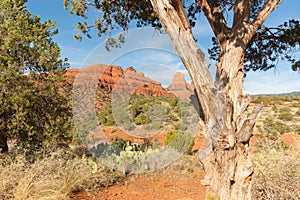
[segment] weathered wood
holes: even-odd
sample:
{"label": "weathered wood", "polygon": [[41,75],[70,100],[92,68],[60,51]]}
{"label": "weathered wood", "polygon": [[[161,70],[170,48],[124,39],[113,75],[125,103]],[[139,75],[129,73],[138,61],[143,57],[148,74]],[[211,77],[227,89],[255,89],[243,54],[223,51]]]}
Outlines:
{"label": "weathered wood", "polygon": [[[213,103],[212,94],[213,81],[209,71],[208,64],[206,63],[205,54],[198,48],[193,36],[191,28],[185,25],[190,22],[187,17],[183,7],[177,5],[179,3],[176,1],[162,0],[151,0],[154,9],[163,26],[166,30],[178,54],[182,60],[194,83],[197,94],[199,99],[201,99],[201,106],[204,115],[203,119],[206,123],[210,117],[210,113],[213,113],[212,106]],[[177,7],[174,7],[175,4]]]}
{"label": "weathered wood", "polygon": [[222,200],[251,200],[251,181],[253,173],[253,166],[249,157],[248,149],[249,143],[256,120],[261,110],[261,107],[256,108],[248,118],[247,111],[252,98],[243,95],[244,71],[244,57],[246,48],[250,40],[269,14],[273,11],[280,0],[267,0],[259,12],[256,18],[251,23],[250,14],[251,0],[239,0],[235,1],[234,10],[234,18],[233,27],[229,28],[223,15],[220,7],[215,0],[197,0],[200,6],[208,20],[217,39],[220,45],[220,57],[217,66],[217,77],[214,84],[205,59],[204,53],[200,51],[194,39],[187,15],[180,0],[151,0],[155,13],[168,33],[175,48],[190,75],[195,87],[202,113],[200,114],[206,135],[207,140],[206,145],[199,153],[199,158],[205,172],[205,176],[201,183],[206,185],[208,194]]}

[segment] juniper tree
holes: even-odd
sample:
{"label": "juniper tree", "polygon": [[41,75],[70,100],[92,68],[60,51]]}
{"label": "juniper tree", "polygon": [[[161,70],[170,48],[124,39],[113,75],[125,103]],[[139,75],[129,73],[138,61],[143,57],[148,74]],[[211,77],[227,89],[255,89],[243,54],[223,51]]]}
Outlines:
{"label": "juniper tree", "polygon": [[[256,120],[263,106],[257,106],[250,115],[246,114],[251,99],[249,95],[243,95],[243,88],[245,72],[251,70],[265,70],[275,67],[276,60],[283,59],[292,62],[292,69],[296,71],[300,69],[298,57],[293,57],[293,50],[299,49],[300,34],[299,21],[294,19],[275,27],[267,27],[263,24],[273,10],[277,8],[281,0],[196,0],[192,1],[178,0],[147,0],[143,1],[135,0],[96,0],[92,1],[84,0],[64,0],[64,5],[71,13],[83,17],[83,22],[79,22],[77,28],[82,32],[74,37],[81,40],[83,35],[92,37],[91,30],[94,28],[98,30],[98,36],[109,35],[115,30],[121,30],[119,37],[107,39],[107,49],[111,46],[118,47],[124,42],[124,36],[130,24],[134,24],[138,27],[151,26],[161,30],[165,30],[188,72],[195,86],[195,90],[201,107],[200,118],[207,136],[207,147],[198,153],[205,172],[205,177],[202,183],[207,186],[207,193],[217,198],[226,200],[230,199],[234,200],[251,199],[251,181],[254,168],[248,154],[249,143]],[[217,60],[217,69],[215,81],[210,74],[205,58],[205,54],[198,47],[193,32],[197,30],[192,28],[198,26],[200,11],[204,14],[210,25],[214,34],[214,45],[210,52],[211,57]],[[86,20],[89,8],[100,10],[99,15],[93,24],[88,24]],[[232,23],[228,23],[227,17],[231,11],[233,18]]]}

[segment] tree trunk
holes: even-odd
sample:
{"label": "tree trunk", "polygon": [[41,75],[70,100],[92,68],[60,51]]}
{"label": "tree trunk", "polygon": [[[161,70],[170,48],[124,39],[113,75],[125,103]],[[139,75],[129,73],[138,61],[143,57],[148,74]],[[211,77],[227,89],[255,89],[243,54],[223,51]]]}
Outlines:
{"label": "tree trunk", "polygon": [[4,153],[8,152],[8,149],[7,138],[8,140],[7,136],[1,133],[0,136],[0,153]]}
{"label": "tree trunk", "polygon": [[262,107],[255,108],[251,115],[247,117],[247,109],[251,100],[249,96],[243,96],[243,81],[244,71],[243,60],[245,45],[242,45],[232,38],[222,42],[220,56],[220,61],[218,64],[218,71],[215,84],[213,82],[205,59],[205,55],[199,49],[193,37],[186,14],[180,0],[151,0],[154,9],[163,26],[166,30],[172,41],[174,47],[181,58],[193,81],[199,101],[201,113],[200,116],[205,129],[207,142],[205,147],[199,152],[199,159],[203,166],[205,173],[205,177],[202,183],[207,186],[207,194],[222,200],[247,200],[251,199],[251,182],[253,171],[253,167],[249,157],[248,150],[249,142],[256,119]]}
{"label": "tree trunk", "polygon": [[218,64],[218,78],[215,84],[217,88],[217,94],[214,99],[215,107],[220,109],[214,111],[214,115],[211,115],[210,123],[206,124],[207,132],[207,146],[199,152],[199,157],[205,172],[205,177],[201,184],[207,185],[207,195],[213,197],[223,200],[236,200],[251,199],[251,182],[254,168],[250,159],[248,151],[250,138],[251,138],[256,119],[261,110],[262,106],[259,106],[253,110],[251,115],[247,118],[247,109],[251,100],[249,96],[242,96],[243,76],[243,50],[232,43],[228,42]]}

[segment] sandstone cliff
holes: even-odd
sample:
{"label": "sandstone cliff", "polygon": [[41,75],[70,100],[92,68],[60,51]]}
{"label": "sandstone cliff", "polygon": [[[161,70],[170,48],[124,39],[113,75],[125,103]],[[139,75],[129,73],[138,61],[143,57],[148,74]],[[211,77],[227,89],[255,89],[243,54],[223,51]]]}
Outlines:
{"label": "sandstone cliff", "polygon": [[173,93],[168,91],[162,87],[160,83],[144,76],[143,72],[137,72],[133,67],[129,67],[124,70],[119,66],[110,66],[102,64],[96,64],[98,65],[91,66],[81,69],[70,69],[66,72],[66,76],[69,84],[74,84],[74,80],[76,79],[75,84],[85,85],[92,84],[96,84],[101,88],[106,89],[110,91],[117,92],[128,92],[132,95],[134,93],[140,95],[148,95],[156,97],[160,96],[171,97],[176,97]]}
{"label": "sandstone cliff", "polygon": [[180,98],[189,99],[190,97],[194,92],[194,88],[193,84],[191,84],[187,83],[185,79],[184,74],[180,73],[181,72],[176,72],[174,76],[171,84],[167,89],[173,93],[178,97]]}

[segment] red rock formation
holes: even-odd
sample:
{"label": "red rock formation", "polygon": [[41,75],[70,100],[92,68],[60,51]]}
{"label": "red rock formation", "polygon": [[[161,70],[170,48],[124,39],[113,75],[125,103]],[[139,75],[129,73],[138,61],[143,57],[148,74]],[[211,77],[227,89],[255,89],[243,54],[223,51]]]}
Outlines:
{"label": "red rock formation", "polygon": [[75,79],[75,84],[80,84],[84,85],[93,84],[97,84],[101,88],[109,90],[115,92],[127,92],[131,94],[135,93],[139,95],[148,95],[157,97],[159,96],[172,97],[176,96],[162,87],[160,83],[144,76],[143,72],[138,72],[131,66],[124,70],[119,66],[111,66],[100,64],[97,65],[91,66],[81,69],[70,69],[66,72],[66,76],[69,83],[73,84]]}
{"label": "red rock formation", "polygon": [[167,89],[174,93],[177,97],[181,98],[185,98],[189,99],[192,94],[194,93],[193,90],[193,86],[192,84],[188,84],[185,79],[184,74],[180,73],[181,72],[176,72],[174,76],[171,84]]}

